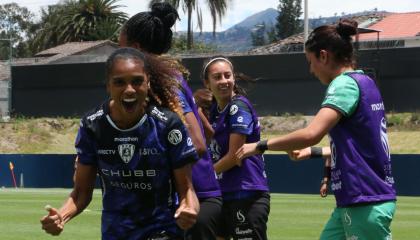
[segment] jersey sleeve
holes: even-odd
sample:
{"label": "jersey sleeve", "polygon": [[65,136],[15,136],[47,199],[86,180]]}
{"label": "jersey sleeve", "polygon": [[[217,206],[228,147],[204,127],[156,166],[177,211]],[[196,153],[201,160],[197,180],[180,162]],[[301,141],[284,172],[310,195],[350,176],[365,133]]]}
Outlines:
{"label": "jersey sleeve", "polygon": [[83,123],[83,121],[81,121],[79,129],[77,135],[75,143],[75,147],[77,152],[78,158],[80,163],[87,165],[97,165],[97,155],[96,153],[94,141],[91,134],[89,134],[89,131]]}
{"label": "jersey sleeve", "polygon": [[178,97],[182,108],[184,113],[184,115],[190,112],[192,112],[192,109],[188,102],[186,98],[186,96],[182,90],[178,89],[177,92],[178,90]]}
{"label": "jersey sleeve", "polygon": [[180,168],[190,163],[196,162],[198,160],[198,156],[194,146],[192,140],[188,134],[186,129],[184,125],[181,120],[174,114],[174,115],[168,124],[168,129],[166,138],[168,142],[168,153],[170,161],[174,169]]}
{"label": "jersey sleeve", "polygon": [[344,75],[340,75],[340,76],[333,80],[328,87],[326,95],[321,106],[322,107],[330,107],[337,110],[343,114],[343,116],[347,117],[352,115],[356,109],[358,104],[359,100],[360,93],[359,88],[355,80],[348,76]]}
{"label": "jersey sleeve", "polygon": [[231,133],[237,133],[246,135],[250,135],[252,133],[253,129],[253,124],[255,124],[253,120],[253,117],[250,109],[249,108],[243,101],[239,100],[234,100],[230,107],[229,112],[229,123],[231,131]]}

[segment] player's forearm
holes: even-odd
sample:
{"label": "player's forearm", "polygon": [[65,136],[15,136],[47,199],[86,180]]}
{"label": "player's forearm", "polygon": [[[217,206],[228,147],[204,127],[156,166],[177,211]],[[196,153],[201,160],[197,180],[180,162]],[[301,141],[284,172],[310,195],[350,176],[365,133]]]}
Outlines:
{"label": "player's forearm", "polygon": [[305,129],[298,130],[289,134],[282,136],[276,137],[268,140],[267,142],[268,150],[279,151],[288,151],[296,149],[302,149],[311,146],[315,145],[321,141],[322,137],[317,134],[313,132],[309,129],[305,128]]}
{"label": "player's forearm", "polygon": [[60,208],[59,212],[62,216],[63,217],[63,221],[66,223],[83,211],[89,204],[92,198],[92,194],[80,194],[75,191],[74,190],[61,208]]}
{"label": "player's forearm", "polygon": [[234,154],[228,153],[224,156],[218,161],[213,165],[216,172],[217,173],[225,172],[233,167],[237,166],[237,165],[234,159]]}
{"label": "player's forearm", "polygon": [[188,207],[192,209],[199,210],[199,203],[192,183],[191,172],[191,165],[189,164],[182,168],[174,170],[174,174],[176,185],[177,192],[180,200],[180,206],[183,206]]}
{"label": "player's forearm", "polygon": [[186,189],[184,192],[179,194],[180,198],[180,205],[183,205],[188,208],[193,209],[197,212],[199,211],[200,207],[199,202],[193,187],[191,185],[191,187]]}

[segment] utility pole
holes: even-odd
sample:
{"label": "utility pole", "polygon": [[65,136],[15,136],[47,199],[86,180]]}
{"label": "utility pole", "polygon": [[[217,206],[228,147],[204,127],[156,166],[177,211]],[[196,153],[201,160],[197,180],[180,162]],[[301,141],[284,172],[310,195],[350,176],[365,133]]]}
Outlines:
{"label": "utility pole", "polygon": [[304,42],[306,42],[308,38],[308,24],[309,26],[308,21],[309,21],[308,18],[308,0],[304,0]]}

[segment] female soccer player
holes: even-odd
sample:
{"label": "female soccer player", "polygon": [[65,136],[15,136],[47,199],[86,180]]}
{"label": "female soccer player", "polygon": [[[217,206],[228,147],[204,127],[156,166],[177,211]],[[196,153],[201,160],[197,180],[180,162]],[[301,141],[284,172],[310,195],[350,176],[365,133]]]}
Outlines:
{"label": "female soccer player", "polygon": [[[200,207],[191,182],[191,165],[198,157],[182,121],[175,112],[182,113],[173,86],[177,82],[172,76],[172,70],[168,64],[146,55],[133,48],[121,48],[114,52],[106,62],[107,89],[111,98],[82,118],[76,142],[78,160],[73,191],[60,210],[52,209],[49,214],[41,219],[42,228],[48,233],[55,235],[61,234],[65,224],[87,207],[91,199],[97,173],[100,177],[103,191],[102,232],[102,239],[183,239],[182,229],[189,229],[195,222]],[[175,188],[177,191],[179,199],[175,195]]]}
{"label": "female soccer player", "polygon": [[214,134],[210,146],[215,169],[218,175],[223,197],[223,215],[225,230],[222,234],[228,239],[256,239],[266,239],[267,222],[270,208],[270,199],[265,171],[263,158],[260,154],[251,156],[244,160],[242,166],[237,166],[235,162],[235,151],[245,143],[258,141],[260,137],[260,128],[257,115],[251,104],[235,82],[241,78],[234,74],[234,67],[229,59],[222,57],[217,57],[209,60],[203,68],[204,85],[213,93],[214,99],[210,114],[209,122],[213,126]]}
{"label": "female soccer player", "polygon": [[[182,76],[182,72],[187,71],[176,61],[172,59],[173,67],[173,71],[177,76],[179,82],[178,97],[181,102],[184,114],[187,129],[192,139],[192,142],[201,158],[198,162],[193,165],[192,174],[193,184],[200,202],[200,212],[196,223],[186,234],[186,239],[214,240],[219,229],[222,204],[220,188],[216,179],[210,156],[207,150],[202,124],[198,114],[197,107],[194,102],[191,91],[187,83]],[[120,33],[119,42],[120,46],[127,46],[134,47],[153,54],[160,55],[165,53],[170,49],[172,42],[172,33],[171,29],[178,17],[177,11],[169,3],[154,3],[150,12],[140,12],[129,19],[123,27]]]}
{"label": "female soccer player", "polygon": [[391,239],[391,231],[390,226],[395,210],[396,193],[393,186],[394,182],[392,175],[390,154],[386,129],[386,121],[383,101],[375,82],[360,70],[354,70],[352,38],[357,32],[357,22],[345,19],[336,24],[318,27],[311,34],[305,44],[306,56],[310,66],[310,71],[324,84],[328,85],[326,95],[319,111],[311,123],[305,128],[286,135],[252,144],[246,144],[237,151],[236,156],[240,159],[250,155],[262,153],[265,149],[289,151],[315,145],[328,133],[330,138],[331,166],[331,187],[334,193],[337,205],[332,214],[319,239]]}

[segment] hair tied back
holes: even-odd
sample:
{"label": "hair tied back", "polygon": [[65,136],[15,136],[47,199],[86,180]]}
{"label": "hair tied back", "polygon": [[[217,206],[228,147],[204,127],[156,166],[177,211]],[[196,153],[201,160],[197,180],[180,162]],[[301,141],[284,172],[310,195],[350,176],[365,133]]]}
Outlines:
{"label": "hair tied back", "polygon": [[160,19],[165,26],[165,27],[170,28],[174,25],[176,21],[179,17],[178,13],[175,8],[171,7],[173,6],[168,3],[164,2],[160,3],[154,3],[152,6],[151,15]]}
{"label": "hair tied back", "polygon": [[342,38],[347,39],[356,34],[357,34],[357,30],[358,24],[356,21],[348,19],[340,19],[339,23],[336,26],[337,33],[342,37]]}

